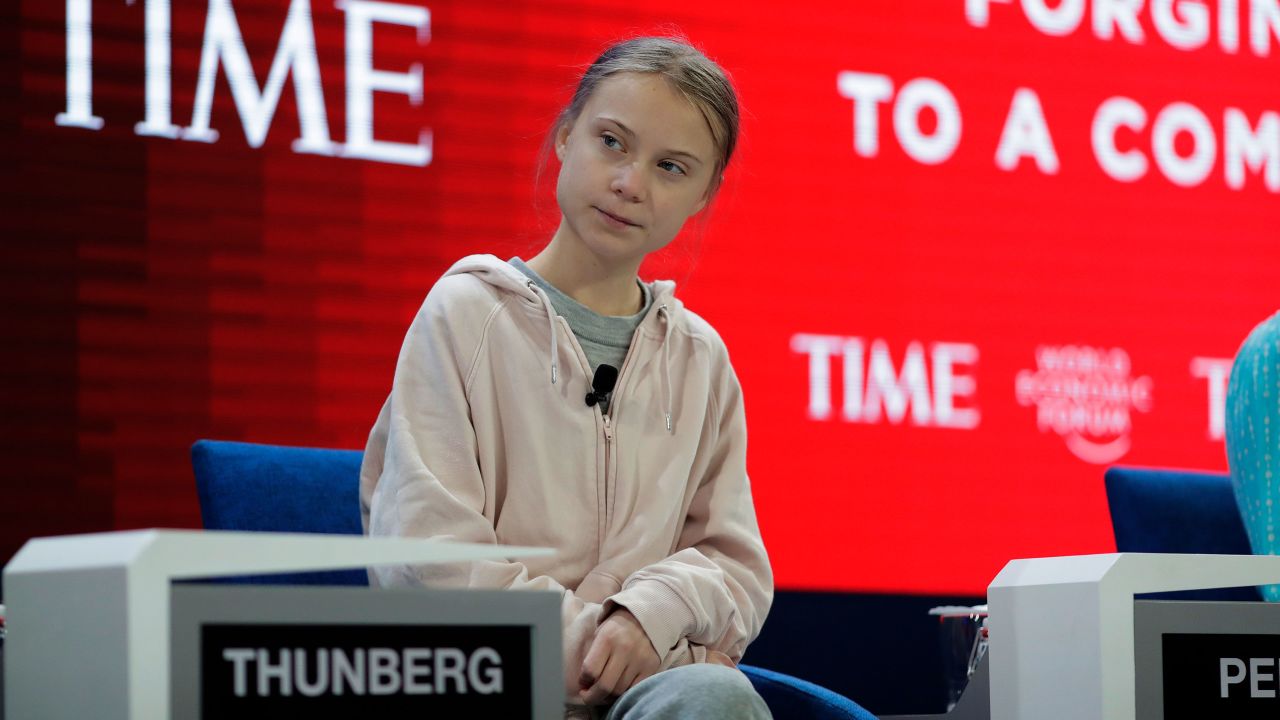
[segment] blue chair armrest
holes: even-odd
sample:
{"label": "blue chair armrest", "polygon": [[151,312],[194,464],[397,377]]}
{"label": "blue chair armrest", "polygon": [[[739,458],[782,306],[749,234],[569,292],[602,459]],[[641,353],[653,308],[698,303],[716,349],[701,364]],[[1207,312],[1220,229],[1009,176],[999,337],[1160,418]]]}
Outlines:
{"label": "blue chair armrest", "polygon": [[876,720],[875,716],[848,698],[820,686],[789,675],[749,665],[743,664],[738,667],[746,674],[756,690],[765,701],[775,720]]}

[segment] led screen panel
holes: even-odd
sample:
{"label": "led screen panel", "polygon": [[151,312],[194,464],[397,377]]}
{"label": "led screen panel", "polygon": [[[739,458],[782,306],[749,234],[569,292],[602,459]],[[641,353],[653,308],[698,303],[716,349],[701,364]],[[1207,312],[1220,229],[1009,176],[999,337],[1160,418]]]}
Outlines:
{"label": "led screen panel", "polygon": [[1280,103],[1273,92],[1280,17],[1276,2],[1109,3],[972,0],[788,4],[389,2],[28,0],[6,11],[3,92],[5,332],[17,348],[4,361],[10,474],[2,531],[8,554],[30,535],[125,527],[199,524],[187,450],[197,437],[360,448],[388,388],[403,332],[433,281],[457,258],[475,252],[531,257],[556,228],[555,165],[542,143],[581,69],[612,39],[679,28],[733,73],[744,108],[742,141],[711,210],[641,272],[677,280],[679,296],[724,335],[747,398],[752,486],[780,587],[978,594],[1009,558],[1112,550],[1101,475],[1113,463],[1224,470],[1222,400],[1232,355],[1250,328],[1276,310],[1280,273]]}

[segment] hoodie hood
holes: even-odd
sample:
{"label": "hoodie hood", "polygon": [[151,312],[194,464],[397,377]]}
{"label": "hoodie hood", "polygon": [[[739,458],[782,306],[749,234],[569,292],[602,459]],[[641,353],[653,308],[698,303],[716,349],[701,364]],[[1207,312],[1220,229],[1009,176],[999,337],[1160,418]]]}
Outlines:
{"label": "hoodie hood", "polygon": [[[550,382],[555,385],[559,380],[557,314],[549,298],[541,288],[517,268],[491,254],[478,254],[464,257],[454,264],[442,277],[466,274],[497,288],[538,304],[546,314],[550,341]],[[673,431],[671,401],[673,390],[671,380],[671,334],[679,316],[683,313],[683,304],[674,296],[675,282],[668,280],[654,280],[649,285],[652,298],[649,311],[641,323],[640,329],[662,335],[662,364],[663,368],[662,399],[666,429],[669,433]]]}
{"label": "hoodie hood", "polygon": [[[444,275],[445,277],[453,275],[469,274],[493,286],[516,294],[528,300],[542,300],[536,291],[532,289],[530,279],[517,268],[491,254],[477,254],[464,257],[455,263]],[[669,280],[655,280],[649,283],[652,300],[650,313],[645,319],[644,324],[648,324],[661,306],[666,304],[668,313],[676,313],[684,307],[674,295],[676,284]]]}

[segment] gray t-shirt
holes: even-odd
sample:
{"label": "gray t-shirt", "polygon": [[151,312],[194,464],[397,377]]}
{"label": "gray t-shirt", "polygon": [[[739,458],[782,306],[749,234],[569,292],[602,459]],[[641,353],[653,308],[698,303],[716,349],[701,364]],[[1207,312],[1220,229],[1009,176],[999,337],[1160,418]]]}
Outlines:
{"label": "gray t-shirt", "polygon": [[517,256],[507,261],[535,282],[547,295],[555,311],[565,318],[587,357],[593,374],[600,364],[608,364],[620,370],[635,332],[650,308],[652,301],[651,291],[647,284],[639,282],[643,296],[643,306],[638,313],[628,316],[607,316],[598,314],[557,289],[540,276]]}

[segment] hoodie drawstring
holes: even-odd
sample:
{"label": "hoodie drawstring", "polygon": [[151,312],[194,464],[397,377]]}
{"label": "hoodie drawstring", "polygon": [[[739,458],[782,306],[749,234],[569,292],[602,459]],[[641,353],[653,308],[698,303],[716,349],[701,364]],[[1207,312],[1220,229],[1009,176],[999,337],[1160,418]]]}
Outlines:
{"label": "hoodie drawstring", "polygon": [[[661,304],[657,312],[665,322],[665,329],[662,354],[663,373],[662,394],[661,398],[666,430],[670,433],[674,433],[672,414],[672,399],[673,391],[671,379],[671,362],[670,349],[673,324],[667,304]],[[550,345],[551,383],[556,384],[558,377],[558,350],[555,318],[556,314],[549,298],[543,289],[531,280],[526,283],[529,288],[541,301],[547,313],[549,323]]]}
{"label": "hoodie drawstring", "polygon": [[663,374],[664,382],[662,388],[663,392],[662,403],[665,414],[665,422],[668,433],[673,433],[672,414],[672,392],[670,370],[671,365],[670,354],[671,336],[673,325],[667,305],[663,303],[657,312],[665,319],[665,331],[663,345]]}
{"label": "hoodie drawstring", "polygon": [[526,284],[541,300],[548,315],[550,336],[550,350],[551,384],[556,384],[558,377],[558,359],[557,334],[555,321],[556,313],[547,294],[532,280],[528,280]]}

